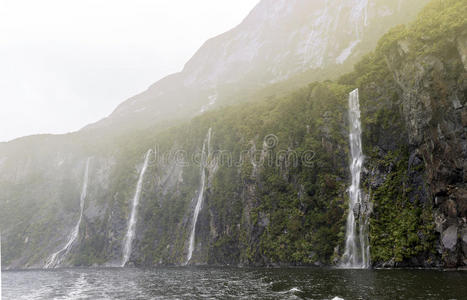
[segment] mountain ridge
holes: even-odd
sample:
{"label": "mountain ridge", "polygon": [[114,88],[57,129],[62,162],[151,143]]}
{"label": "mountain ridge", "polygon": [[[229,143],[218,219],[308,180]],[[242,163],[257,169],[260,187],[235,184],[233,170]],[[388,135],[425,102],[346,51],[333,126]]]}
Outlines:
{"label": "mountain ridge", "polygon": [[[354,0],[350,1],[336,0],[311,2],[306,0],[281,1],[261,0],[241,23],[229,31],[207,40],[185,65],[182,71],[169,75],[152,85],[145,91],[120,104],[109,117],[84,128],[113,127],[117,126],[130,129],[145,128],[161,121],[166,121],[168,115],[176,119],[190,118],[212,107],[232,104],[232,98],[247,98],[249,91],[261,89],[269,84],[282,81],[304,72],[344,64],[348,59],[349,65],[368,50],[368,46],[373,47],[376,39],[392,26],[411,19],[428,1],[418,0],[404,5],[406,13],[401,13],[401,2],[374,0]],[[310,78],[309,82],[318,79]],[[346,28],[343,34],[341,28]]]}

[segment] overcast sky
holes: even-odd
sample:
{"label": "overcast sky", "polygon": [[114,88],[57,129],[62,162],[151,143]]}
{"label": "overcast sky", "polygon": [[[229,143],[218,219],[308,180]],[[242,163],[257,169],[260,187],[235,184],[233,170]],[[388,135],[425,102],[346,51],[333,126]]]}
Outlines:
{"label": "overcast sky", "polygon": [[126,99],[144,90],[150,85],[166,75],[180,71],[184,64],[207,39],[226,31],[240,23],[260,0],[52,0],[0,0],[0,142],[22,136],[40,133],[63,133],[77,130],[110,114],[117,105]]}

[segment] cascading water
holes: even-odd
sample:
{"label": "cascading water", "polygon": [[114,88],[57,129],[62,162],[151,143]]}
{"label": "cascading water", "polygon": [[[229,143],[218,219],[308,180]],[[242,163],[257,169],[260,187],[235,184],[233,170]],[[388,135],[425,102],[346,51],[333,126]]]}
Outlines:
{"label": "cascading water", "polygon": [[79,231],[82,220],[84,207],[84,203],[87,195],[88,177],[89,171],[90,159],[89,157],[86,163],[84,178],[82,190],[80,198],[80,215],[78,221],[73,230],[66,245],[61,249],[53,254],[46,263],[45,268],[54,268],[61,263],[64,257],[68,254],[72,247],[75,241],[79,235]]}
{"label": "cascading water", "polygon": [[207,136],[203,144],[201,161],[200,172],[200,176],[201,180],[200,185],[200,190],[198,196],[197,203],[195,208],[194,213],[192,224],[192,228],[190,236],[188,253],[186,263],[187,265],[190,261],[195,247],[195,240],[196,226],[199,213],[201,209],[204,197],[205,185],[206,177],[206,173],[205,169],[207,164],[208,159],[210,150],[211,128],[208,131]]}
{"label": "cascading water", "polygon": [[349,94],[349,116],[350,128],[349,137],[351,152],[351,162],[350,167],[352,183],[349,189],[349,211],[347,219],[345,252],[342,259],[341,267],[348,268],[368,268],[370,264],[369,257],[368,228],[368,223],[367,212],[362,202],[362,196],[360,186],[361,171],[364,158],[362,150],[361,131],[359,97],[358,88]]}
{"label": "cascading water", "polygon": [[146,171],[149,163],[149,159],[152,152],[151,148],[146,154],[143,166],[140,173],[137,183],[136,191],[132,201],[132,208],[129,221],[126,235],[124,240],[123,247],[123,255],[122,260],[121,267],[125,267],[128,262],[131,255],[132,249],[132,245],[135,233],[137,218],[137,210],[142,192],[142,189],[144,177]]}

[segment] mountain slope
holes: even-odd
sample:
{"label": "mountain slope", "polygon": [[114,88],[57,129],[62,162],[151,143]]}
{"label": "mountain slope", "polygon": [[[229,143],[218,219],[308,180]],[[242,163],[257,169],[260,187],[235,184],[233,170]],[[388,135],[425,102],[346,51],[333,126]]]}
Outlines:
{"label": "mountain slope", "polygon": [[171,119],[191,117],[212,107],[236,103],[247,98],[251,93],[272,83],[279,82],[311,70],[315,70],[306,76],[308,81],[325,79],[326,75],[317,76],[316,71],[338,67],[340,71],[346,62],[347,68],[376,44],[377,39],[391,27],[411,20],[428,0],[419,0],[407,2],[380,0],[323,0],[319,1],[297,0],[262,0],[245,19],[242,23],[235,28],[206,42],[188,62],[180,73],[171,75],[154,84],[147,91],[124,102],[107,118],[91,127],[142,128]]}
{"label": "mountain slope", "polygon": [[[141,121],[136,127],[151,127],[125,132],[121,127],[135,118],[125,103],[121,108],[121,120],[107,120],[117,135],[108,135],[95,128],[64,136],[38,136],[18,140],[0,146],[0,225],[2,229],[3,265],[11,268],[42,267],[53,252],[62,248],[79,215],[81,188],[86,162],[90,156],[89,184],[79,236],[61,266],[120,265],[122,255],[122,244],[133,197],[145,154],[152,147],[157,155],[151,156],[144,181],[130,265],[185,264],[194,211],[200,187],[201,169],[206,175],[206,190],[196,229],[195,249],[191,263],[272,265],[277,264],[333,264],[342,253],[348,179],[347,94],[356,87],[361,89],[365,153],[368,157],[364,186],[372,193],[375,206],[371,227],[372,259],[376,265],[462,266],[465,255],[463,236],[465,231],[463,195],[464,157],[456,157],[455,153],[463,153],[465,137],[465,87],[463,63],[465,41],[461,33],[465,1],[446,0],[436,3],[411,27],[391,31],[381,42],[376,52],[368,56],[356,66],[356,70],[340,79],[339,83],[314,83],[285,97],[260,98],[255,101],[213,110],[163,131],[157,121],[157,109],[148,114],[149,118],[135,113]],[[179,96],[188,91],[175,84],[185,75],[177,74],[155,85]],[[202,169],[197,163],[209,127],[213,133],[208,155],[210,163]],[[193,112],[198,111],[195,85],[190,87],[194,96],[181,99],[193,105]],[[446,220],[435,230],[434,213]],[[149,96],[143,102],[149,105],[158,102]],[[135,97],[133,107],[139,107],[141,98]],[[230,101],[218,96],[219,105]],[[239,163],[232,166],[228,154]],[[446,182],[441,179],[445,174],[450,179]]]}

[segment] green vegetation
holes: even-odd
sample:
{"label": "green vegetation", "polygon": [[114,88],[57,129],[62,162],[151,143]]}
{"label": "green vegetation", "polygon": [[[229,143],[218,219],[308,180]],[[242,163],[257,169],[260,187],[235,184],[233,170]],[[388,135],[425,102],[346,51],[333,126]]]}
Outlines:
{"label": "green vegetation", "polygon": [[[212,153],[230,153],[234,163],[243,158],[243,164],[231,166],[224,159],[216,171],[209,169],[205,201],[197,225],[197,249],[194,256],[195,262],[214,264],[289,264],[294,265],[333,264],[343,252],[349,180],[348,160],[347,95],[353,89],[360,88],[364,152],[366,156],[363,187],[373,204],[373,212],[370,218],[371,259],[375,263],[407,261],[414,257],[431,255],[436,240],[431,199],[424,190],[426,171],[421,165],[412,166],[408,163],[415,147],[409,143],[409,134],[403,110],[402,88],[394,70],[403,65],[415,65],[427,57],[434,56],[454,71],[445,76],[455,80],[463,70],[456,50],[455,37],[466,28],[467,2],[463,0],[434,0],[420,15],[414,24],[396,27],[381,39],[376,49],[355,65],[354,71],[342,76],[337,81],[316,82],[303,87],[291,93],[285,82],[247,96],[258,100],[208,112],[186,123],[162,131],[158,128],[150,128],[122,136],[103,138],[84,143],[76,157],[94,156],[93,163],[103,172],[91,175],[92,187],[86,204],[91,216],[82,223],[79,247],[72,252],[69,262],[74,265],[91,265],[118,260],[131,199],[144,153],[157,145],[158,153],[166,154],[181,149],[189,164],[178,168],[173,158],[165,161],[153,160],[149,166],[141,199],[134,262],[139,265],[180,264],[185,260],[194,204],[199,188],[199,166],[190,162],[190,158],[201,151],[203,141],[209,128],[213,130]],[[72,223],[80,187],[75,185],[82,172],[79,158],[73,158],[62,177],[68,179],[61,182],[47,182],[49,175],[39,178],[37,174],[28,174],[20,185],[13,177],[0,182],[0,188],[9,191],[0,195],[0,225],[17,222],[17,231],[9,236],[9,244],[3,248],[6,265],[13,262],[22,254],[15,249],[26,248],[24,238],[30,236],[28,243],[39,251],[28,253],[32,264],[43,261],[51,247],[44,236],[56,243],[63,234],[59,229],[62,222]],[[279,141],[264,154],[265,165],[255,170],[249,159],[259,159],[263,146],[263,138],[273,133]],[[49,201],[23,201],[43,192],[40,187],[52,183],[62,187],[60,195],[51,194]],[[443,85],[441,78],[435,85],[425,88],[427,94]],[[311,77],[309,73],[295,78],[300,85]],[[314,157],[305,163],[302,158],[311,151]],[[334,79],[338,75],[328,70],[327,76]],[[82,134],[73,136],[82,143]],[[220,160],[219,156],[212,155],[211,161]],[[285,154],[288,159],[279,159]],[[50,167],[41,165],[42,170]]]}
{"label": "green vegetation", "polygon": [[387,177],[382,185],[372,192],[371,196],[374,200],[374,212],[371,218],[370,234],[371,248],[371,257],[374,262],[387,262],[392,260],[397,263],[402,262],[406,259],[433,251],[435,238],[433,217],[431,203],[422,204],[418,198],[410,199],[411,189],[421,187],[411,186],[407,171],[408,161],[407,151],[402,149],[395,152],[387,154],[384,158],[377,162],[378,166],[389,170]]}

